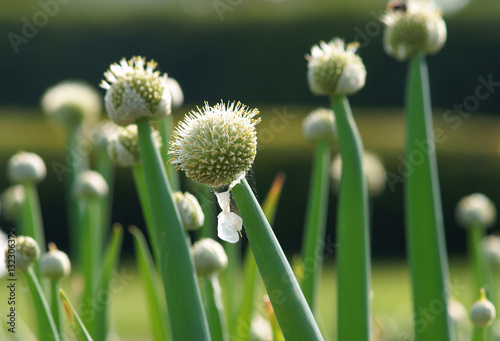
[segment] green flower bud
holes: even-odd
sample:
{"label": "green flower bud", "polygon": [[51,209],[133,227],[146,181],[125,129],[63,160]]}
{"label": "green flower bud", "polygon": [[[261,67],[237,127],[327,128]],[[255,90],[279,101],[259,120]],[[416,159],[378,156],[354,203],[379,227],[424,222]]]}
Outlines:
{"label": "green flower bud", "polygon": [[203,225],[204,221],[204,215],[202,210],[195,196],[194,196],[188,192],[183,193],[179,191],[175,193],[174,192],[173,197],[174,201],[180,214],[182,223],[185,230],[190,231],[199,229]]}
{"label": "green flower bud", "polygon": [[384,48],[387,54],[392,55],[397,61],[402,61],[410,57],[416,53],[431,54],[437,53],[443,46],[447,38],[446,24],[442,18],[441,13],[432,2],[424,0],[410,0],[403,6],[395,6],[392,0],[389,4],[388,9],[381,19],[387,26],[384,35]]}
{"label": "green flower bud", "polygon": [[40,274],[43,276],[53,280],[56,280],[69,275],[71,271],[71,264],[69,259],[66,253],[59,251],[54,243],[49,243],[49,251],[41,256],[39,264],[40,268]]}
{"label": "green flower bud", "polygon": [[483,328],[487,327],[492,324],[495,319],[496,315],[496,311],[494,306],[486,297],[484,289],[481,289],[481,296],[479,300],[475,302],[471,309],[470,316],[472,322],[476,328]]}
{"label": "green flower bud", "polygon": [[214,240],[209,238],[205,238],[198,241],[192,246],[192,252],[194,260],[194,263],[196,270],[198,276],[205,276],[213,274],[223,269],[227,266],[228,259],[226,254],[223,248],[219,243]]}
{"label": "green flower bud", "polygon": [[177,108],[178,107],[182,105],[184,101],[184,97],[183,92],[178,82],[173,78],[169,77],[168,79],[167,77],[167,87],[171,95],[172,99],[172,106]]}
{"label": "green flower bud", "polygon": [[[118,166],[125,167],[131,167],[141,163],[141,158],[139,148],[137,125],[130,125],[126,127],[119,127],[117,134],[112,137],[108,146],[108,155]],[[156,144],[157,148],[161,148],[162,144],[161,137],[158,131],[154,130],[153,133],[153,137]]]}
{"label": "green flower bud", "polygon": [[64,81],[48,89],[43,96],[41,102],[42,108],[47,116],[61,123],[68,125],[77,125],[85,122],[90,123],[97,122],[102,110],[101,97],[97,91],[87,83],[78,81]]}
{"label": "green flower bud", "polygon": [[490,227],[496,222],[496,208],[491,200],[483,194],[479,193],[473,194],[463,198],[459,201],[456,207],[455,214],[457,222],[459,225],[465,228],[480,227],[485,229]]}
{"label": "green flower bud", "polygon": [[[37,243],[33,238],[26,236],[16,236],[15,253],[14,252],[15,259],[15,264],[16,270],[23,271],[27,270],[29,266],[33,264],[40,256],[40,249]],[[9,259],[8,254],[9,256],[8,250],[6,250],[5,255],[5,259],[8,260]]]}
{"label": "green flower bud", "polygon": [[310,91],[316,95],[324,95],[328,96],[335,95],[350,95],[356,93],[364,86],[366,77],[366,69],[360,57],[355,53],[359,45],[357,42],[351,43],[346,46],[342,39],[336,38],[328,43],[322,42],[312,47],[310,55],[305,55],[308,62],[308,71],[307,75]]}
{"label": "green flower bud", "polygon": [[109,70],[104,74],[107,81],[102,81],[100,86],[107,90],[105,97],[105,106],[111,120],[118,125],[125,126],[135,123],[139,118],[147,118],[152,121],[161,119],[169,114],[171,110],[171,95],[167,88],[167,77],[165,73],[162,77],[159,71],[154,71],[157,65],[153,60],[147,63],[145,57],[134,57],[128,61],[124,57],[119,64],[112,64]]}
{"label": "green flower bud", "polygon": [[228,103],[227,106],[222,102],[211,107],[206,103],[204,108],[197,112],[193,111],[184,118],[177,126],[174,133],[174,140],[170,142],[170,153],[173,157],[168,161],[185,172],[188,178],[213,187],[218,187],[226,185],[236,179],[237,175],[248,170],[253,163],[257,148],[257,136],[255,126],[261,120],[252,118],[260,112],[256,109],[251,110],[239,102]]}
{"label": "green flower bud", "polygon": [[329,109],[322,108],[318,108],[310,113],[304,120],[302,126],[303,132],[307,140],[312,142],[327,141],[334,142],[337,138],[337,133],[335,120],[333,111]]}
{"label": "green flower bud", "polygon": [[[372,197],[376,197],[380,195],[384,192],[386,185],[386,171],[379,158],[372,153],[368,152],[365,152],[363,158],[363,168],[367,178],[368,194]],[[333,184],[337,190],[340,188],[340,184],[342,171],[342,161],[340,153],[332,162],[331,172]]]}
{"label": "green flower bud", "polygon": [[12,183],[39,182],[46,177],[46,167],[44,162],[41,157],[34,153],[20,151],[14,155],[10,158],[7,164],[7,175],[9,179]]}
{"label": "green flower bud", "polygon": [[24,202],[25,198],[25,193],[23,185],[15,185],[10,187],[9,187],[2,193],[1,200],[1,212],[4,219],[12,223],[17,222],[21,216]]}
{"label": "green flower bud", "polygon": [[73,195],[78,198],[89,199],[97,198],[105,196],[108,192],[108,186],[105,180],[100,173],[91,170],[87,170],[79,174],[75,182],[73,189]]}

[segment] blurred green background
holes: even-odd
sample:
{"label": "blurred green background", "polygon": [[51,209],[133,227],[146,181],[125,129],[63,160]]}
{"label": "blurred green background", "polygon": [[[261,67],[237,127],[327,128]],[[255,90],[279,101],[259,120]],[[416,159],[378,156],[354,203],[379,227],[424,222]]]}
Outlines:
{"label": "blurred green background", "polygon": [[[62,197],[64,187],[58,181],[52,166],[53,162],[65,162],[64,135],[61,128],[47,123],[37,105],[46,88],[64,79],[83,79],[97,86],[110,63],[137,54],[158,60],[160,69],[178,80],[185,93],[185,105],[173,113],[177,120],[204,101],[239,100],[262,111],[262,123],[258,126],[260,146],[255,165],[249,176],[259,195],[263,197],[276,173],[283,170],[288,176],[281,205],[283,212],[276,217],[276,233],[288,253],[299,251],[312,151],[301,135],[301,121],[315,107],[328,105],[327,99],[311,95],[307,88],[305,55],[316,42],[338,36],[361,42],[360,54],[366,65],[368,76],[365,88],[350,99],[366,148],[379,155],[390,173],[397,175],[403,153],[404,127],[403,104],[406,64],[396,62],[384,53],[381,43],[383,28],[377,18],[386,5],[385,0],[323,1],[288,0],[246,1],[241,0],[135,1],[42,0],[0,3],[0,19],[2,26],[0,77],[0,161],[3,166],[8,157],[21,148],[43,154],[49,169],[47,180],[39,186],[47,234],[59,244],[66,244],[65,213]],[[449,251],[456,254],[464,253],[464,233],[454,223],[454,207],[459,198],[472,192],[483,192],[496,202],[500,202],[500,185],[497,179],[500,162],[498,151],[500,120],[497,114],[500,101],[495,86],[490,97],[477,103],[470,112],[460,113],[457,106],[472,108],[467,99],[474,95],[481,77],[500,81],[498,58],[500,51],[500,2],[492,0],[457,1],[441,0],[447,10],[448,40],[440,54],[428,58],[436,127],[442,128],[448,138],[437,146]],[[373,252],[376,257],[404,256],[402,184],[394,182],[382,196],[373,200]],[[126,224],[143,224],[129,170],[118,169],[112,220]],[[334,238],[336,195],[331,193],[328,233]],[[2,166],[0,188],[7,186]],[[275,116],[282,125],[276,127],[269,122]],[[126,250],[130,251],[130,241],[126,241]]]}

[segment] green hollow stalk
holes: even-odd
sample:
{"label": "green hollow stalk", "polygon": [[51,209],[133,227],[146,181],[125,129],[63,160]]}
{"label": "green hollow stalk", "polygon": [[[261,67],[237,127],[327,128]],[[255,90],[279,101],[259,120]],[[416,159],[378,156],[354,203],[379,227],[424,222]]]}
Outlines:
{"label": "green hollow stalk", "polygon": [[179,173],[172,164],[167,164],[168,160],[172,157],[168,153],[169,145],[173,132],[174,122],[173,115],[171,114],[159,121],[159,131],[162,143],[162,145],[160,149],[162,158],[164,163],[167,174],[168,179],[171,187],[174,192],[180,190],[180,186]]}
{"label": "green hollow stalk", "polygon": [[487,330],[487,328],[483,328],[473,327],[472,338],[471,336],[471,341],[486,341],[488,340],[487,336],[488,334],[486,330]]}
{"label": "green hollow stalk", "polygon": [[65,339],[63,336],[62,323],[60,311],[60,304],[61,304],[59,296],[59,279],[50,279],[50,288],[51,300],[50,307],[53,319],[57,330],[60,336],[61,340]]}
{"label": "green hollow stalk", "polygon": [[323,340],[322,336],[311,311],[288,262],[266,218],[247,181],[243,178],[232,190],[239,212],[242,218],[246,233],[258,267],[284,336],[289,340]]}
{"label": "green hollow stalk", "polygon": [[93,341],[89,333],[85,327],[80,317],[69,300],[62,288],[59,292],[61,301],[64,307],[65,312],[71,324],[73,330],[79,341]]}
{"label": "green hollow stalk", "polygon": [[204,304],[211,336],[212,340],[228,341],[229,338],[225,317],[220,284],[218,276],[218,272],[201,278],[202,287]]}
{"label": "green hollow stalk", "polygon": [[308,202],[302,249],[302,257],[304,265],[304,276],[301,284],[304,295],[312,311],[315,312],[315,295],[318,291],[318,287],[321,276],[323,245],[324,234],[325,235],[330,177],[329,171],[331,159],[330,152],[330,141],[321,141],[317,143],[314,158]]}
{"label": "green hollow stalk", "polygon": [[371,326],[370,281],[371,276],[367,186],[363,168],[363,145],[347,97],[335,95],[330,98],[335,116],[338,136],[342,158],[342,172],[337,213],[337,295],[338,303],[337,312],[338,340],[365,341],[370,339]]}
{"label": "green hollow stalk", "polygon": [[103,239],[105,239],[107,235],[109,227],[111,224],[111,218],[112,210],[114,179],[115,167],[107,152],[107,148],[104,146],[100,146],[95,149],[95,165],[96,171],[100,173],[106,182],[108,186],[108,193],[101,198],[100,199],[101,203],[102,221],[102,229]]}
{"label": "green hollow stalk", "polygon": [[471,268],[473,269],[475,280],[475,292],[479,292],[483,288],[486,290],[486,295],[490,301],[495,302],[495,294],[493,284],[493,279],[490,272],[489,273],[488,264],[483,245],[483,241],[485,237],[485,229],[481,226],[470,226],[467,232],[467,236],[468,250]]}
{"label": "green hollow stalk", "polygon": [[414,316],[415,322],[415,341],[437,340],[442,341],[454,339],[452,325],[447,313],[447,309],[440,309],[434,314],[432,319],[426,319],[421,313],[431,308],[436,302],[440,302],[443,306],[447,306],[448,298],[446,285],[448,273],[448,268],[437,166],[433,130],[430,91],[427,68],[425,57],[417,54],[410,59],[406,97],[407,124],[406,153],[407,171],[405,185],[406,234],[412,283]]}
{"label": "green hollow stalk", "polygon": [[143,164],[147,190],[152,212],[154,235],[149,238],[156,238],[157,242],[159,258],[159,266],[164,286],[173,340],[210,340],[207,322],[203,307],[199,288],[196,281],[196,275],[177,208],[173,200],[170,187],[162,160],[153,140],[151,127],[146,119],[137,120],[140,151]]}
{"label": "green hollow stalk", "polygon": [[52,316],[51,311],[39,282],[32,268],[30,267],[25,271],[23,272],[25,280],[27,284],[32,297],[35,308],[38,324],[39,335],[39,340],[48,340],[61,341],[60,337]]}

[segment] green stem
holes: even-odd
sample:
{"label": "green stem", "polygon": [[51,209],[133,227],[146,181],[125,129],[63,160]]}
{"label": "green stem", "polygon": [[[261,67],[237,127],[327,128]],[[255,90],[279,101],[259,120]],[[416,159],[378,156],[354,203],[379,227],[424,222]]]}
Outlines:
{"label": "green stem", "polygon": [[132,170],[134,180],[139,199],[145,222],[148,233],[150,237],[150,241],[155,261],[158,266],[158,248],[156,238],[153,238],[154,234],[154,226],[153,222],[151,206],[149,200],[143,168],[142,163],[133,167]]}
{"label": "green stem", "polygon": [[201,279],[205,309],[207,316],[208,323],[212,340],[228,341],[228,336],[227,325],[226,325],[221,293],[221,289],[219,281],[218,274],[212,274]]}
{"label": "green stem", "polygon": [[331,100],[333,110],[335,114],[342,159],[342,173],[339,196],[337,223],[337,282],[338,310],[337,314],[338,324],[338,340],[366,341],[370,339],[371,308],[369,295],[370,291],[370,254],[367,187],[365,174],[363,168],[363,145],[346,96],[332,96]]}
{"label": "green stem", "polygon": [[406,159],[408,171],[405,184],[407,241],[412,282],[415,323],[419,325],[422,318],[426,321],[425,328],[415,328],[415,340],[453,340],[453,330],[446,309],[439,309],[431,320],[421,315],[438,301],[446,308],[448,300],[446,284],[448,274],[448,270],[442,213],[432,120],[432,116],[427,67],[424,56],[416,55],[410,60],[406,99],[407,122]]}
{"label": "green stem", "polygon": [[245,178],[231,190],[244,223],[246,233],[260,272],[270,298],[276,316],[285,337],[290,340],[323,340],[318,327],[289,264],[263,212],[246,180]]}
{"label": "green stem", "polygon": [[32,268],[30,267],[23,273],[35,306],[36,314],[38,320],[39,340],[51,340],[58,341],[60,340],[58,332],[51,314],[50,308],[47,302],[40,284]]}
{"label": "green stem", "polygon": [[59,286],[59,280],[55,279],[51,279],[50,282],[51,304],[51,310],[52,316],[54,320],[55,325],[60,336],[61,340],[64,339],[63,335],[61,315],[60,313],[60,309]]}
{"label": "green stem", "polygon": [[491,299],[490,294],[489,296],[490,289],[487,277],[486,261],[483,249],[483,239],[485,235],[484,230],[481,226],[471,226],[468,230],[467,234],[467,238],[469,251],[469,257],[470,261],[475,277],[475,284],[476,284],[474,292],[479,292],[481,288],[485,288],[487,295],[487,297]]}
{"label": "green stem", "polygon": [[240,271],[241,267],[241,245],[239,244],[224,243],[223,246],[228,259],[228,263],[226,268],[221,274],[224,287],[224,293],[223,297],[227,321],[231,321],[237,313],[236,310],[239,304],[241,291],[238,287],[234,285],[241,275]]}
{"label": "green stem", "polygon": [[76,311],[63,290],[61,288],[60,293],[60,298],[65,308],[65,311],[69,319],[72,328],[79,341],[92,341],[92,340],[80,317]]}
{"label": "green stem", "polygon": [[473,327],[473,331],[471,341],[486,341],[488,333],[487,332],[487,328],[481,328]]}
{"label": "green stem", "polygon": [[181,190],[180,189],[179,172],[175,169],[175,165],[167,164],[167,162],[171,157],[168,153],[170,140],[173,133],[174,123],[173,115],[170,114],[159,122],[159,128],[160,136],[162,141],[161,154],[165,167],[167,173],[167,177],[173,192]]}
{"label": "green stem", "polygon": [[304,295],[312,311],[315,312],[315,293],[317,292],[321,274],[324,235],[325,235],[330,176],[329,172],[330,164],[330,143],[327,141],[322,141],[317,144],[314,159],[308,203],[302,250],[302,256],[304,267],[304,276],[301,284]]}
{"label": "green stem", "polygon": [[102,228],[103,240],[105,240],[110,226],[111,226],[111,220],[113,196],[114,175],[115,169],[114,165],[107,152],[107,148],[101,146],[96,149],[95,160],[95,164],[96,170],[102,175],[108,186],[108,193],[100,199],[101,204],[102,220]]}
{"label": "green stem", "polygon": [[148,195],[151,206],[155,234],[149,238],[156,238],[158,247],[159,263],[164,286],[173,338],[175,340],[210,340],[206,317],[203,309],[200,292],[196,280],[196,275],[177,208],[173,200],[170,187],[160,155],[154,143],[149,122],[145,119],[137,119],[140,151],[143,164]]}

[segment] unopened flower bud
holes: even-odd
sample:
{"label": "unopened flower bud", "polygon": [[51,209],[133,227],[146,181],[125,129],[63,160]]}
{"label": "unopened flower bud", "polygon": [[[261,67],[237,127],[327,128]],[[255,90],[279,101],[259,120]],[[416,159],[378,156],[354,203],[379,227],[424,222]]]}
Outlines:
{"label": "unopened flower bud", "polygon": [[226,267],[228,261],[227,256],[223,248],[219,243],[214,240],[209,238],[205,238],[198,241],[193,245],[192,249],[192,253],[194,258],[194,262],[196,270],[198,276],[206,276],[218,272]]}
{"label": "unopened flower bud", "polygon": [[20,151],[11,157],[8,162],[7,167],[7,175],[9,179],[12,183],[38,182],[42,180],[46,177],[46,167],[44,162],[41,157],[34,153]]}
{"label": "unopened flower bud", "polygon": [[483,328],[487,327],[492,324],[496,316],[496,311],[494,306],[486,297],[484,289],[481,289],[481,296],[479,300],[475,302],[471,309],[470,316],[471,320],[475,327],[479,328]]}
{"label": "unopened flower bud", "polygon": [[71,271],[71,264],[67,254],[57,249],[53,243],[49,243],[49,251],[41,256],[39,264],[40,268],[40,274],[43,276],[53,280],[59,279],[69,275]]}
{"label": "unopened flower bud", "polygon": [[442,18],[441,13],[432,2],[424,0],[409,0],[406,4],[400,5],[394,5],[394,1],[391,1],[386,12],[381,19],[387,25],[384,35],[384,48],[387,54],[391,55],[397,60],[402,61],[417,53],[430,54],[437,53],[443,46],[447,38],[446,24]]}
{"label": "unopened flower bud", "polygon": [[106,182],[100,173],[91,170],[87,170],[79,174],[77,178],[73,188],[73,192],[74,196],[79,198],[90,199],[97,198],[105,196],[108,192],[108,186]]}
{"label": "unopened flower bud", "polygon": [[337,138],[337,134],[335,120],[333,111],[329,109],[322,108],[318,108],[307,115],[303,122],[302,126],[303,132],[307,140],[312,142],[327,141],[334,142]]}
{"label": "unopened flower bud", "polygon": [[473,194],[462,198],[458,203],[455,212],[457,223],[464,228],[478,227],[486,229],[492,226],[496,220],[496,208],[491,200],[483,194],[479,193]]}
{"label": "unopened flower bud", "polygon": [[[29,266],[33,264],[40,256],[40,249],[37,243],[33,238],[26,236],[17,236],[15,243],[15,266],[16,270],[23,271],[27,270]],[[8,249],[5,253],[5,258],[7,262],[9,258]]]}
{"label": "unopened flower bud", "polygon": [[483,245],[487,256],[491,263],[496,264],[500,264],[500,237],[495,235],[490,235],[484,239]]}
{"label": "unopened flower bud", "polygon": [[185,230],[190,231],[197,230],[203,225],[204,221],[204,215],[202,210],[195,196],[194,196],[188,192],[183,193],[179,191],[175,193],[174,192],[173,197],[174,201],[180,214],[182,223]]}
{"label": "unopened flower bud", "polygon": [[42,99],[42,107],[47,116],[66,125],[77,125],[86,122],[92,123],[98,121],[100,115],[102,110],[101,97],[95,88],[84,82],[78,81],[64,81],[48,89]]}
{"label": "unopened flower bud", "polygon": [[[126,127],[119,127],[118,132],[111,140],[108,146],[108,154],[113,161],[119,166],[124,167],[131,167],[141,163],[141,158],[139,149],[138,132],[136,125],[130,125]],[[158,131],[153,130],[153,138],[157,147],[159,149],[162,145],[161,137]]]}
{"label": "unopened flower bud", "polygon": [[159,71],[154,71],[157,65],[154,61],[146,62],[145,57],[134,57],[128,61],[124,57],[119,64],[111,64],[109,71],[104,73],[106,80],[101,82],[100,86],[107,90],[105,97],[105,106],[111,120],[118,125],[125,126],[135,123],[139,118],[146,118],[152,121],[159,120],[170,114],[171,108],[171,95],[167,88],[167,77],[165,73],[162,77]]}
{"label": "unopened flower bud", "polygon": [[13,223],[19,220],[22,214],[22,211],[25,198],[25,193],[23,185],[15,185],[10,187],[9,187],[2,193],[1,200],[1,212],[3,217],[8,221]]}
{"label": "unopened flower bud", "polygon": [[360,57],[355,53],[359,45],[357,42],[351,43],[346,46],[342,39],[337,38],[328,43],[322,42],[312,47],[310,55],[305,55],[308,62],[308,72],[307,76],[310,90],[314,95],[324,95],[328,96],[335,95],[350,95],[356,93],[364,86],[366,77],[366,69]]}
{"label": "unopened flower bud", "polygon": [[255,126],[261,120],[253,118],[260,112],[256,109],[249,109],[239,102],[228,103],[227,107],[223,102],[212,107],[206,103],[204,108],[197,112],[193,111],[184,118],[177,126],[174,133],[174,140],[170,142],[169,154],[173,156],[169,161],[185,172],[187,177],[206,185],[217,188],[228,184],[237,178],[239,174],[248,170],[253,163],[257,149],[257,137]]}

